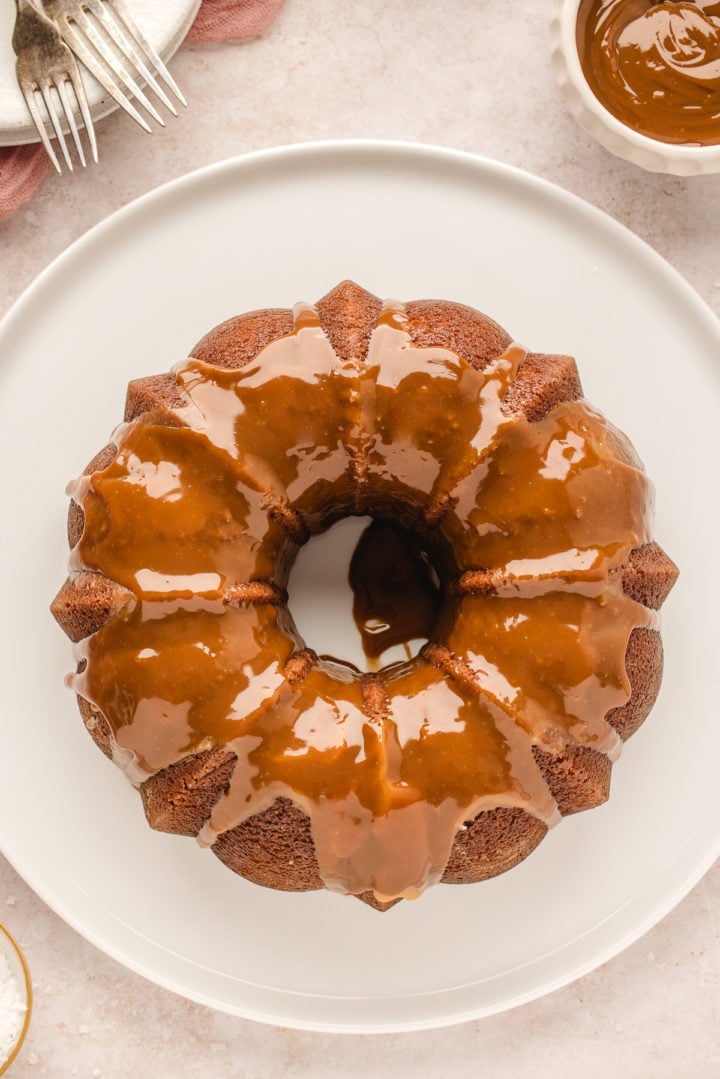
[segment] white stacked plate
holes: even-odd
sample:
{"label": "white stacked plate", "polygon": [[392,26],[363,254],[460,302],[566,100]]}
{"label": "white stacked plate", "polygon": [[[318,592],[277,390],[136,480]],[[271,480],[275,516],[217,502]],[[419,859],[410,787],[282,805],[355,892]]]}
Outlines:
{"label": "white stacked plate", "polygon": [[[340,143],[286,148],[222,163],[170,184],[118,212],[65,252],[31,287],[0,327],[0,454],[5,465],[2,576],[3,733],[0,760],[0,847],[28,883],[67,921],[106,952],[159,984],[228,1012],[283,1025],[335,1031],[392,1031],[442,1025],[501,1011],[566,983],[616,954],[669,912],[720,853],[720,728],[717,723],[718,583],[713,546],[720,519],[716,474],[720,328],[713,315],[672,268],[621,225],[559,189],[505,166],[441,149],[385,143]],[[561,822],[527,861],[499,878],[472,887],[439,886],[414,903],[401,903],[386,914],[329,893],[287,894],[260,889],[232,874],[190,840],[153,833],[146,825],[138,797],[90,742],[62,678],[72,664],[67,642],[47,610],[65,575],[65,485],[106,441],[121,413],[127,379],[168,369],[213,325],[242,310],[317,299],[346,276],[384,297],[447,297],[485,310],[532,350],[575,354],[588,397],[631,436],[657,486],[657,538],[681,567],[681,577],[665,608],[666,679],[656,709],[616,764],[609,804]],[[349,615],[334,628],[335,653],[350,659],[356,643]],[[299,582],[296,610],[311,643],[316,631]]]}

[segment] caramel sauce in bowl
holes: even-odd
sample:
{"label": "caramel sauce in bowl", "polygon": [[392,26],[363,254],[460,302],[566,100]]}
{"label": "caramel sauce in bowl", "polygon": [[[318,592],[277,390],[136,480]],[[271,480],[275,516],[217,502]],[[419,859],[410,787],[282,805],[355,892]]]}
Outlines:
{"label": "caramel sauce in bowl", "polygon": [[669,0],[665,4],[646,0],[555,0],[551,31],[552,64],[560,89],[578,123],[610,152],[648,170],[686,176],[720,172],[720,5],[708,0]]}

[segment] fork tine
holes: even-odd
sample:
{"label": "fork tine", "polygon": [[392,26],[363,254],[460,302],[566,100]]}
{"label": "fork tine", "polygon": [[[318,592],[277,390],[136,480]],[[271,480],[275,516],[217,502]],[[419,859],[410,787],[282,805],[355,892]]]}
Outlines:
{"label": "fork tine", "polygon": [[87,7],[105,28],[110,36],[132,62],[149,87],[154,91],[163,103],[174,116],[178,115],[175,106],[149,67],[146,61],[151,58],[138,47],[137,36],[130,33],[126,25],[115,10],[109,5],[100,0],[89,0]]}
{"label": "fork tine", "polygon": [[127,9],[123,0],[109,0],[108,7],[113,9],[115,14],[120,17],[139,46],[150,60],[158,72],[171,90],[182,104],[187,107],[187,101],[156,50],[145,37],[135,23]]}
{"label": "fork tine", "polygon": [[75,119],[74,110],[67,92],[66,85],[66,80],[61,78],[56,81],[56,88],[62,104],[70,131],[82,166],[86,168],[86,161],[84,151]]}
{"label": "fork tine", "polygon": [[25,101],[29,110],[34,124],[39,134],[43,145],[53,165],[58,173],[61,174],[62,170],[53,146],[48,136],[44,121],[38,108],[36,97],[37,89],[30,89],[24,92]]}
{"label": "fork tine", "polygon": [[40,89],[57,141],[69,170],[74,172],[72,161],[70,157],[65,138],[57,113],[54,101],[52,97],[52,85],[41,86]]}
{"label": "fork tine", "polygon": [[78,30],[85,35],[93,48],[99,53],[114,72],[122,81],[135,98],[161,126],[165,126],[164,121],[158,111],[147,97],[123,61],[126,57],[119,51],[114,51],[100,32],[86,10],[80,8],[74,17],[74,23]]}
{"label": "fork tine", "polygon": [[[75,53],[97,80],[128,114],[148,133],[152,133],[150,126],[134,106],[123,90],[122,86],[113,76],[104,63],[99,61],[95,52],[87,45],[83,36],[77,32],[75,23],[63,23],[63,36]],[[115,66],[116,60],[113,54],[110,62]]]}
{"label": "fork tine", "polygon": [[68,78],[72,86],[85,129],[87,134],[94,162],[98,164],[98,152],[95,131],[81,75],[75,63],[69,65]]}

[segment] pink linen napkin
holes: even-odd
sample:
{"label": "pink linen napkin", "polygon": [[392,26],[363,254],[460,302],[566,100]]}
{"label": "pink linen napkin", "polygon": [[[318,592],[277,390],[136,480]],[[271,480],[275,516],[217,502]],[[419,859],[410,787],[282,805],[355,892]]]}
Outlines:
{"label": "pink linen napkin", "polygon": [[43,148],[35,144],[0,149],[0,220],[10,216],[18,210],[34,193],[44,177],[49,165],[49,159]]}
{"label": "pink linen napkin", "polygon": [[[270,26],[286,0],[204,0],[186,38],[190,42],[244,41],[256,37]],[[49,158],[40,143],[14,147],[0,148],[0,221],[13,215],[37,190],[49,167]]]}
{"label": "pink linen napkin", "polygon": [[273,22],[286,0],[204,0],[186,39],[190,42],[228,41],[242,41],[258,36]]}

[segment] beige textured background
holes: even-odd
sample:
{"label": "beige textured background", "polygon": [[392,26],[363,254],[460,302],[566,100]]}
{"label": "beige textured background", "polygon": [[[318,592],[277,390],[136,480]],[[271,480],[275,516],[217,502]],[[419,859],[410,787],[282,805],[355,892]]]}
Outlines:
{"label": "beige textured background", "polygon": [[[171,65],[192,106],[181,118],[150,138],[118,113],[99,124],[100,165],[74,177],[49,175],[34,201],[0,229],[0,315],[57,253],[106,215],[162,182],[202,165],[250,150],[291,142],[342,137],[399,138],[440,144],[487,155],[531,171],[573,191],[626,224],[675,265],[716,312],[720,312],[720,176],[684,180],[646,174],[609,156],[574,126],[554,86],[547,58],[548,4],[504,0],[357,0],[289,0],[278,21],[265,37],[243,46],[184,46]],[[50,912],[0,857],[0,917],[23,942],[34,976],[37,1004],[28,1040],[11,1074],[32,1077],[217,1077],[454,1076],[657,1079],[720,1077],[720,869],[716,866],[669,917],[621,956],[567,988],[502,1016],[443,1030],[418,1034],[360,1037],[320,1035],[262,1027],[191,1004],[139,978],[93,948]]]}

